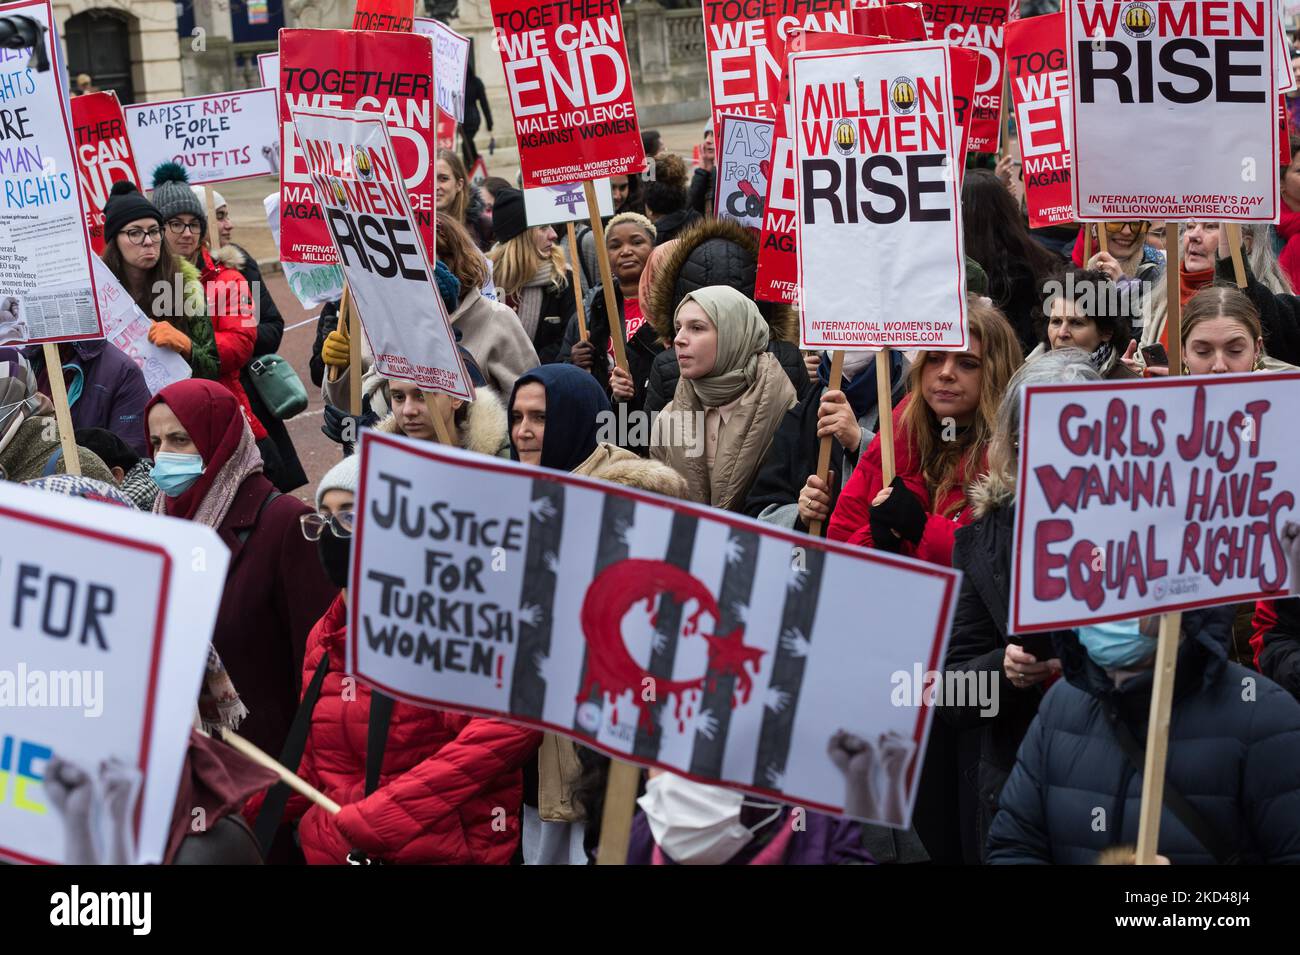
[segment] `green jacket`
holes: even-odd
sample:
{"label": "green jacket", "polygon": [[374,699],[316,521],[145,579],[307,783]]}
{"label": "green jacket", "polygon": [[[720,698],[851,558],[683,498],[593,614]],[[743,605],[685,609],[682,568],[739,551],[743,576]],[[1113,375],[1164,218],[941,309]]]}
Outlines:
{"label": "green jacket", "polygon": [[[0,477],[16,483],[41,477],[50,457],[61,448],[57,427],[53,416],[32,416],[22,423],[10,442],[0,452]],[[91,451],[78,447],[82,475],[116,486],[113,474],[101,459]],[[66,474],[66,463],[61,455],[54,473]]]}
{"label": "green jacket", "polygon": [[158,320],[165,320],[187,335],[191,341],[191,351],[189,362],[193,377],[217,381],[220,376],[220,364],[212,322],[206,311],[206,300],[200,272],[196,266],[187,260],[178,259],[184,281],[185,315],[177,317],[165,316]]}

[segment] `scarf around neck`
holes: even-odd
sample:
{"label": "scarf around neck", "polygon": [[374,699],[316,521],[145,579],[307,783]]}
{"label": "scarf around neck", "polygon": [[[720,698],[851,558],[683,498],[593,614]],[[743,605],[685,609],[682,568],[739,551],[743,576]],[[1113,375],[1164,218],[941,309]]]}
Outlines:
{"label": "scarf around neck", "polygon": [[542,261],[534,275],[516,294],[518,318],[530,340],[535,338],[540,319],[540,313],[546,288],[553,283],[554,271],[549,261]]}

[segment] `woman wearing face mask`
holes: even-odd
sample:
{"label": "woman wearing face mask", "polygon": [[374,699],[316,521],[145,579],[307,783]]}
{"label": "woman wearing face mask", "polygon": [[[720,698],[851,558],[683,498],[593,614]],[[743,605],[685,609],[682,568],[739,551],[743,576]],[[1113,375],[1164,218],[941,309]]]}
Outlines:
{"label": "woman wearing face mask", "polygon": [[[310,727],[297,774],[343,807],[336,816],[298,795],[286,803],[286,819],[297,821],[298,837],[309,865],[344,864],[354,850],[381,862],[400,864],[509,864],[520,839],[519,813],[522,782],[520,767],[536,748],[541,734],[509,724],[393,701],[376,789],[366,793],[367,746],[373,692],[346,675],[349,558],[360,459],[353,454],[331,468],[316,491],[316,512],[301,516],[301,535],[317,547],[320,565],[341,590],[310,632],[301,671],[301,686],[309,688],[320,665],[327,667],[318,698],[311,710]],[[255,798],[244,811],[248,819],[256,818],[263,801]]]}
{"label": "woman wearing face mask", "polygon": [[298,499],[280,494],[263,475],[261,458],[237,399],[218,383],[187,379],[162,388],[145,409],[154,463],[152,478],[162,491],[154,503],[154,512],[211,526],[230,550],[231,558],[212,640],[250,712],[240,733],[268,754],[280,754],[297,705],[302,657],[307,635],[336,593],[300,532],[299,519],[309,509]]}
{"label": "woman wearing face mask", "polygon": [[[1055,641],[1063,675],[1041,701],[1002,793],[988,841],[988,862],[995,864],[1093,864],[1102,850],[1136,843],[1143,789],[1142,741],[1147,735],[1158,617],[1090,625]],[[1193,812],[1178,810],[1167,794],[1163,803],[1158,838],[1159,852],[1174,864],[1300,864],[1300,705],[1275,683],[1227,659],[1233,609],[1225,607],[1184,613],[1177,657],[1177,685],[1170,718],[1165,790],[1180,793]],[[1105,812],[1106,827],[1096,825],[1098,807]]]}
{"label": "woman wearing face mask", "polygon": [[[37,389],[36,376],[20,351],[16,348],[0,347],[0,479],[19,482],[67,472],[52,405]],[[87,449],[77,447],[82,476],[113,484],[113,473],[99,457]]]}
{"label": "woman wearing face mask", "polygon": [[688,293],[676,310],[674,345],[680,376],[673,398],[657,416],[651,438],[651,456],[668,464],[686,479],[691,500],[726,510],[741,510],[783,417],[797,402],[797,392],[777,361],[767,352],[769,328],[753,301],[731,287],[713,286]]}
{"label": "woman wearing face mask", "polygon": [[616,288],[615,298],[619,308],[619,325],[625,342],[629,371],[615,366],[611,328],[602,287],[598,285],[589,289],[585,304],[589,338],[581,341],[576,317],[569,323],[559,358],[591,373],[603,386],[607,385],[614,399],[628,404],[630,409],[640,410],[644,406],[646,384],[653,360],[663,349],[652,326],[646,322],[640,301],[640,283],[648,260],[655,247],[655,228],[645,217],[632,213],[622,213],[612,218],[605,231],[606,244]]}
{"label": "woman wearing face mask", "polygon": [[1139,377],[1122,359],[1131,339],[1131,330],[1127,313],[1131,304],[1124,291],[1102,272],[1073,269],[1058,273],[1044,287],[1050,291],[1044,302],[1038,325],[1041,344],[1025,359],[1032,362],[1048,352],[1059,349],[1081,349],[1089,354],[1089,359],[1102,377],[1109,380],[1133,379]]}
{"label": "woman wearing face mask", "polygon": [[[1027,385],[1099,381],[1096,368],[1082,349],[1058,348],[1021,367],[1011,379],[998,411],[987,473],[968,491],[973,521],[956,532],[952,564],[964,574],[943,669],[959,673],[989,673],[997,683],[998,710],[989,714],[972,699],[964,708],[949,704],[938,708],[936,715],[961,732],[958,745],[963,860],[968,864],[982,863],[988,834],[1002,787],[1014,764],[1016,753],[1050,683],[1061,670],[1053,652],[1041,660],[1007,633],[1022,392]],[[1028,646],[1041,650],[1051,642],[1046,637],[1034,637]]]}
{"label": "woman wearing face mask", "polygon": [[499,300],[515,311],[541,362],[549,363],[557,360],[566,326],[577,312],[567,265],[557,241],[555,230],[550,225],[527,227],[523,194],[517,190],[507,190],[498,195],[493,214],[497,243],[488,253]]}

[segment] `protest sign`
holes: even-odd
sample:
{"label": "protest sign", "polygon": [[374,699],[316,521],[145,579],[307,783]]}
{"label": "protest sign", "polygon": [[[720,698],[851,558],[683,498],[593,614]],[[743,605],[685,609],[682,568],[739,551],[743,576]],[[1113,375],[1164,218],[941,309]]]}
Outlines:
{"label": "protest sign", "polygon": [[944,2],[925,0],[924,6],[930,39],[947,41],[976,51],[981,58],[976,84],[970,131],[970,149],[975,152],[998,152],[1000,144],[1000,118],[1002,109],[1005,25],[1018,16],[1019,4],[1016,0],[948,0]]}
{"label": "protest sign", "polygon": [[[914,348],[963,350],[967,345],[960,195],[955,170],[957,151],[946,44],[927,41],[795,54],[790,59],[802,347],[811,349]],[[862,269],[863,261],[873,264],[869,274]]]}
{"label": "protest sign", "polygon": [[901,41],[914,41],[928,39],[928,31],[922,3],[913,2],[898,2],[881,5],[855,7],[852,11],[852,32],[859,35],[886,37]]}
{"label": "protest sign", "polygon": [[1064,14],[1052,14],[1019,20],[1008,25],[1006,33],[1007,65],[1021,154],[1026,203],[1031,229],[1072,222],[1071,187],[1071,151],[1067,116],[1069,109],[1069,76],[1066,63]]}
{"label": "protest sign", "polygon": [[71,109],[76,147],[78,179],[86,215],[85,220],[93,251],[98,255],[104,248],[103,228],[104,218],[103,210],[113,183],[126,179],[143,189],[126,127],[123,111],[114,91],[85,94],[72,98]]}
{"label": "protest sign", "polygon": [[183,356],[169,349],[161,348],[148,341],[147,334],[153,322],[134,302],[105,263],[97,257],[93,261],[100,314],[103,318],[106,339],[133,360],[141,370],[150,393],[155,394],[168,384],[191,377],[191,367]]}
{"label": "protest sign", "polygon": [[383,117],[364,112],[320,109],[297,109],[292,114],[329,232],[344,272],[353,305],[352,312],[358,314],[379,374],[411,382],[422,389],[472,400],[473,391],[457,349],[449,317],[433,280],[433,259],[421,241],[404,185],[401,170]]}
{"label": "protest sign", "polygon": [[281,126],[282,163],[281,180],[281,261],[309,264],[334,263],[333,249],[311,185],[307,163],[296,138],[291,114],[302,107],[372,111],[384,117],[395,145],[408,196],[428,252],[434,254],[434,194],[436,145],[432,41],[427,37],[409,33],[324,30],[284,30],[280,33],[282,114],[286,120]]}
{"label": "protest sign", "polygon": [[1300,489],[1300,453],[1287,417],[1300,403],[1300,373],[1177,377],[1145,381],[1029,387],[1023,395],[1011,629],[1019,634],[1286,595],[1292,587],[1282,537],[1285,522],[1297,520],[1296,494]]}
{"label": "protest sign", "polygon": [[0,539],[6,543],[0,563],[0,598],[7,610],[0,618],[0,858],[29,863],[155,863],[161,861],[175,807],[177,790],[228,562],[228,550],[213,531],[202,524],[147,515],[129,507],[77,499],[0,481]]}
{"label": "protest sign", "polygon": [[274,149],[278,135],[277,92],[269,87],[169,101],[128,105],[124,110],[133,147],[140,166],[151,171],[163,162],[175,162],[184,167],[192,184],[209,184],[275,174],[279,172]]}
{"label": "protest sign", "polygon": [[414,21],[414,33],[430,36],[434,43],[435,81],[435,101],[440,112],[448,114],[458,123],[463,121],[464,96],[471,41],[437,20],[417,17]]}
{"label": "protest sign", "polygon": [[358,0],[354,13],[352,28],[355,31],[411,32],[413,27],[414,0]]}
{"label": "protest sign", "polygon": [[777,94],[786,59],[788,39],[794,30],[813,30],[845,34],[854,32],[847,0],[703,0],[705,43],[715,139],[724,113],[775,120],[779,105]]}
{"label": "protest sign", "polygon": [[91,263],[92,254],[75,159],[60,47],[49,0],[0,6],[2,14],[26,16],[45,28],[43,35],[49,69],[40,72],[29,65],[34,55],[31,49],[0,49],[0,68],[7,74],[0,116],[0,185],[5,199],[0,212],[0,344],[54,342],[102,338],[103,331],[97,310]]}
{"label": "protest sign", "polygon": [[718,218],[729,218],[748,228],[758,230],[762,228],[764,202],[767,189],[773,142],[774,120],[724,114],[719,117],[715,139],[716,179],[714,206]]}
{"label": "protest sign", "polygon": [[530,188],[642,172],[645,163],[618,0],[593,0],[585,4],[558,4],[542,0],[493,0],[494,43],[502,58],[525,186]]}
{"label": "protest sign", "polygon": [[261,85],[268,88],[279,90],[279,70],[280,56],[278,52],[272,53],[260,53],[257,57],[257,63]]}
{"label": "protest sign", "polygon": [[[337,264],[327,265],[306,265],[282,262],[281,267],[288,287],[305,309],[311,309],[331,301],[339,301],[343,293],[344,279],[342,269]],[[264,207],[270,231],[278,251],[280,241],[280,224],[279,205],[280,196],[277,191],[264,198]]]}
{"label": "protest sign", "polygon": [[[949,568],[828,542],[723,512],[552,470],[532,467],[367,430],[362,440],[347,649],[347,671],[389,695],[418,704],[501,717],[565,735],[614,757],[834,813],[901,827],[907,825],[924,752],[930,706],[916,707],[926,672],[939,670],[960,574]],[[873,594],[870,619],[848,595]]]}
{"label": "protest sign", "polygon": [[[531,226],[589,220],[590,215],[582,182],[524,189],[526,221]],[[614,209],[611,186],[608,179],[595,180],[599,216],[605,218],[612,216]]]}
{"label": "protest sign", "polygon": [[[1155,0],[1127,3],[1073,0],[1066,11],[1073,161],[1073,200],[1077,219],[1120,221],[1139,219],[1274,221],[1277,215],[1278,180],[1269,170],[1278,154],[1274,93],[1274,0]],[[1156,162],[1125,162],[1116,157],[1132,156],[1137,143],[1187,143],[1188,130],[1195,130],[1195,148],[1162,149]]]}

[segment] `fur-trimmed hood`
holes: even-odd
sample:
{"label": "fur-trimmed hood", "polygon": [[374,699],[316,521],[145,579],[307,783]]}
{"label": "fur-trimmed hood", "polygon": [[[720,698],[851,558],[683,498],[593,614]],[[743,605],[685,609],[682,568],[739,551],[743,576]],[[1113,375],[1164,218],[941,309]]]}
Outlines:
{"label": "fur-trimmed hood", "polygon": [[597,445],[596,450],[572,473],[601,479],[613,483],[679,499],[686,499],[688,490],[686,480],[670,467],[656,460],[642,458],[634,453],[602,441]]}
{"label": "fur-trimmed hood", "polygon": [[[754,234],[730,219],[708,219],[682,232],[664,261],[657,265],[654,277],[641,304],[644,314],[662,340],[672,341],[672,319],[677,307],[688,292],[707,285],[727,285],[752,298],[754,294],[759,246]],[[772,339],[796,343],[798,339],[797,315],[788,305],[758,301],[758,308],[768,323]]]}
{"label": "fur-trimmed hood", "polygon": [[993,471],[989,471],[967,489],[967,499],[970,504],[973,518],[978,521],[993,511],[1003,507],[1014,507],[1016,489],[1014,482]]}
{"label": "fur-trimmed hood", "polygon": [[[476,399],[468,405],[468,410],[464,421],[458,428],[459,445],[462,449],[492,456],[507,456],[509,446],[508,421],[505,405],[499,395],[491,387],[481,386],[476,389]],[[376,425],[376,430],[389,434],[401,434],[395,414],[390,413]]]}
{"label": "fur-trimmed hood", "polygon": [[241,272],[247,263],[247,256],[244,251],[232,243],[221,247],[209,253],[213,261],[218,265],[234,269]]}

